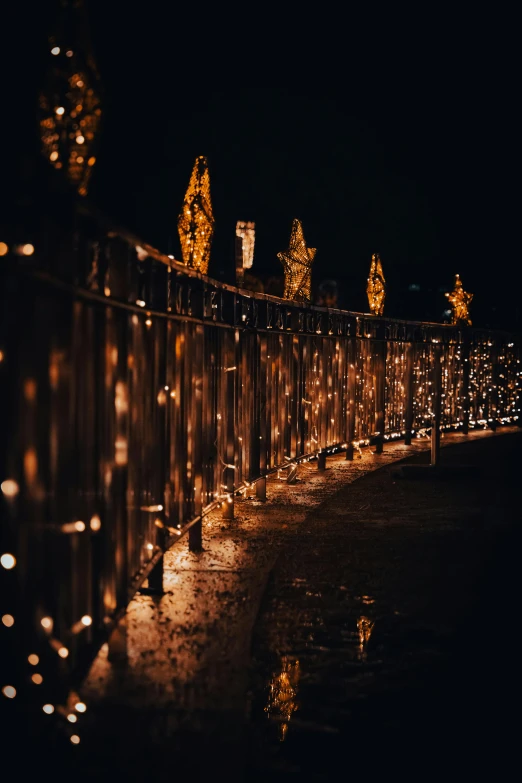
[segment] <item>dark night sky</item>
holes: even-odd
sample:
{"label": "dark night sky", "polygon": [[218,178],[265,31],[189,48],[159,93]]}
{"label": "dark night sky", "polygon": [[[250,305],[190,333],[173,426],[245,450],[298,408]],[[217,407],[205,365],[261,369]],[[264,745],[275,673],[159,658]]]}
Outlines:
{"label": "dark night sky", "polygon": [[[442,291],[451,288],[455,271],[460,273],[466,289],[475,293],[473,313],[476,324],[521,326],[521,313],[505,315],[499,284],[502,269],[512,269],[518,284],[521,280],[518,247],[513,240],[518,219],[515,189],[519,174],[515,149],[515,73],[509,47],[490,20],[476,17],[381,19],[378,32],[374,20],[342,20],[327,10],[307,20],[302,9],[291,21],[266,9],[232,19],[195,11],[193,18],[178,16],[178,7],[152,0],[135,7],[121,0],[90,0],[93,44],[105,92],[104,130],[91,195],[106,212],[156,246],[179,257],[176,221],[194,159],[199,153],[208,156],[216,226],[210,276],[231,278],[235,220],[256,220],[255,269],[262,275],[282,273],[275,254],[287,247],[293,217],[302,218],[307,244],[318,248],[313,274],[315,284],[328,277],[339,281],[341,306],[366,310],[365,283],[372,251],[381,253],[389,290],[387,314],[439,320],[446,305]],[[47,56],[46,33],[52,29],[56,1],[44,0],[28,21],[23,9],[13,11],[12,55],[17,65],[10,80],[17,124],[16,144],[27,147],[34,131],[33,105]],[[422,285],[420,295],[407,292],[410,282]],[[512,284],[510,305],[517,300]]]}

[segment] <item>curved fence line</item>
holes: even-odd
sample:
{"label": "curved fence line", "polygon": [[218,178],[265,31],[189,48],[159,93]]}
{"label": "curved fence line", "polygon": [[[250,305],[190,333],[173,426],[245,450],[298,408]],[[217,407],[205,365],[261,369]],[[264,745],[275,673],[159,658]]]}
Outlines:
{"label": "curved fence line", "polygon": [[435,358],[440,356],[442,379],[441,428],[456,429],[520,421],[520,353],[513,337],[507,333],[397,320],[304,305],[233,288],[199,275],[124,233],[101,231],[98,223],[84,214],[68,242],[43,248],[28,260],[3,259],[2,364],[4,430],[1,472],[6,538],[3,549],[16,557],[17,604],[12,611],[25,619],[19,629],[17,666],[27,667],[27,655],[34,653],[58,676],[62,670],[81,672],[102,640],[107,637],[130,598],[170,544],[188,530],[192,549],[201,547],[201,518],[210,509],[223,502],[225,516],[233,517],[233,498],[240,488],[292,463],[343,448],[348,459],[363,443],[374,443],[378,451],[389,438],[409,438],[432,427],[432,384]]}

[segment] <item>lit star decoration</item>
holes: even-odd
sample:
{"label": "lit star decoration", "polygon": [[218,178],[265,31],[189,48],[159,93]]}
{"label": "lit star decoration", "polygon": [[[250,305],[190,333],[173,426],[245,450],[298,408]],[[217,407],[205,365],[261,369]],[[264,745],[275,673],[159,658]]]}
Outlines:
{"label": "lit star decoration", "polygon": [[178,220],[178,229],[180,238],[183,263],[205,274],[207,273],[209,262],[214,223],[210,193],[210,184],[207,160],[204,156],[199,156],[195,162],[189,184]]}
{"label": "lit star decoration", "polygon": [[78,2],[65,8],[58,25],[58,32],[50,37],[48,45],[49,64],[44,88],[39,97],[40,134],[43,154],[55,169],[61,169],[80,195],[86,196],[89,182],[96,159],[94,153],[102,113],[97,92],[98,72],[87,41],[86,24],[82,3]]}
{"label": "lit star decoration", "polygon": [[287,250],[276,255],[283,264],[285,281],[283,298],[296,301],[311,302],[311,269],[316,253],[316,248],[307,248],[304,237],[302,225],[300,220],[294,218],[288,251]]}
{"label": "lit star decoration", "polygon": [[456,273],[455,282],[455,287],[453,292],[445,294],[449,301],[452,307],[452,324],[462,324],[471,326],[472,322],[469,315],[469,306],[473,298],[473,294],[464,291],[459,275]]}
{"label": "lit star decoration", "polygon": [[370,310],[375,315],[382,316],[384,311],[384,302],[386,294],[386,289],[381,260],[379,254],[373,254],[370,269],[370,273],[367,284],[367,292]]}

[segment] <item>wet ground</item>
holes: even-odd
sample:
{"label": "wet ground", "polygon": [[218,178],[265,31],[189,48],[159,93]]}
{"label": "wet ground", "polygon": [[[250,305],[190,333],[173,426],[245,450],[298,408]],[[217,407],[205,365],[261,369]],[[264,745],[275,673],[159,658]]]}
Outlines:
{"label": "wet ground", "polygon": [[333,781],[357,774],[373,780],[387,774],[421,780],[433,777],[463,780],[490,772],[495,780],[510,777],[518,758],[517,704],[520,694],[518,642],[520,523],[520,435],[452,447],[444,452],[445,465],[474,465],[474,474],[415,480],[395,479],[391,468],[383,469],[340,491],[307,520],[291,548],[280,557],[273,570],[255,630],[250,754],[245,781]]}
{"label": "wet ground", "polygon": [[298,483],[290,485],[274,477],[269,483],[267,504],[248,497],[237,504],[235,522],[225,523],[216,513],[205,520],[203,554],[191,554],[183,540],[165,556],[164,596],[137,595],[128,610],[128,660],[121,666],[110,665],[105,648],[100,652],[80,693],[89,708],[74,727],[82,742],[76,747],[48,747],[55,774],[73,773],[76,780],[142,780],[144,776],[185,776],[192,781],[338,781],[357,775],[380,780],[383,774],[424,780],[442,776],[460,781],[487,771],[503,780],[515,757],[519,678],[517,638],[520,535],[520,430],[510,428],[497,435],[482,431],[445,437],[441,460],[446,465],[474,465],[472,476],[456,470],[443,478],[401,479],[394,477],[398,458],[427,463],[428,440],[388,444],[381,456],[364,449],[361,458],[348,463],[341,456],[329,458],[327,472],[319,473],[314,462],[300,466]]}

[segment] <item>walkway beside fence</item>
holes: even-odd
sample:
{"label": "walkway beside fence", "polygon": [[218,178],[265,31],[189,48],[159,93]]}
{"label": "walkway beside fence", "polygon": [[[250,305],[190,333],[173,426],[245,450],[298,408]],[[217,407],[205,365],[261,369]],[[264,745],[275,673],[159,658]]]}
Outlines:
{"label": "walkway beside fence", "polygon": [[[127,666],[110,666],[105,649],[100,653],[81,692],[89,706],[90,723],[86,723],[84,748],[86,763],[92,750],[95,768],[106,754],[113,759],[120,753],[127,763],[168,764],[168,755],[175,751],[178,761],[195,770],[208,763],[240,780],[245,744],[245,717],[249,712],[249,688],[251,635],[268,576],[278,558],[284,562],[286,556],[301,545],[314,550],[314,531],[333,522],[359,526],[372,515],[373,495],[364,496],[364,484],[358,492],[356,505],[352,505],[350,484],[378,468],[429,449],[429,440],[418,440],[410,447],[393,443],[380,456],[367,449],[360,460],[351,463],[336,457],[323,475],[307,464],[299,472],[299,483],[290,486],[273,478],[267,503],[262,505],[254,498],[240,502],[237,522],[225,524],[217,514],[207,520],[205,551],[199,555],[190,553],[187,546],[177,546],[166,554],[166,595],[160,598],[141,594],[133,600],[128,611],[129,635],[129,660]],[[489,431],[476,431],[467,436],[456,434],[443,439],[443,444],[467,444],[495,438],[504,449],[516,428],[506,428],[496,437]],[[384,492],[389,504],[377,528],[384,531],[396,524],[391,478],[383,473]],[[467,512],[455,505],[449,516],[463,514],[464,525]],[[346,498],[344,505],[333,510],[340,491]],[[469,500],[469,484],[462,493],[462,509]],[[436,512],[436,525],[445,526],[444,516]],[[410,508],[414,524],[416,511]],[[277,734],[277,722],[271,730]]]}

